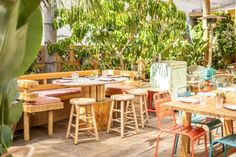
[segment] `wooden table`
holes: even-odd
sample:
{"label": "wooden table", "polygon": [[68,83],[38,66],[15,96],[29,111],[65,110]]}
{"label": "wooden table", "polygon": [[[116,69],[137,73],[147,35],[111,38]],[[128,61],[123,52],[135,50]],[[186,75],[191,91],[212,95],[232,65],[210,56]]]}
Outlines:
{"label": "wooden table", "polygon": [[[106,78],[101,77],[95,78],[83,77],[79,77],[77,81],[74,81],[68,78],[64,79],[55,80],[51,83],[67,87],[81,87],[81,97],[86,97],[93,98],[97,101],[94,105],[95,114],[96,118],[97,126],[99,131],[103,131],[107,129],[107,126],[109,118],[111,99],[105,98],[105,84],[121,83],[122,82],[129,80],[127,77]],[[80,114],[84,114],[85,110],[82,109]]]}
{"label": "wooden table", "polygon": [[[232,120],[236,120],[236,111],[232,111],[224,108],[217,109],[215,103],[215,98],[213,97],[208,97],[207,100],[207,105],[203,106],[198,103],[198,104],[185,103],[177,100],[174,100],[170,102],[164,103],[163,102],[162,107],[166,108],[170,108],[174,110],[184,111],[183,112],[183,124],[187,125],[191,125],[191,121],[192,113],[193,113],[210,116],[218,118],[223,118],[224,120],[223,124],[224,126],[224,135],[228,135],[232,133],[233,133],[232,122]],[[188,156],[190,145],[189,137],[183,136],[181,138],[181,156],[185,157]],[[225,105],[226,104],[235,104],[236,106],[236,101],[235,94],[231,93],[227,93],[227,97]],[[191,96],[194,98],[201,98],[198,96]]]}
{"label": "wooden table", "polygon": [[81,87],[81,97],[83,97],[94,98],[97,102],[104,101],[105,99],[105,84],[110,84],[123,82],[128,80],[128,78],[126,77],[108,78],[100,77],[96,78],[80,77],[76,81],[63,79],[55,80],[54,79],[53,84],[70,87]]}

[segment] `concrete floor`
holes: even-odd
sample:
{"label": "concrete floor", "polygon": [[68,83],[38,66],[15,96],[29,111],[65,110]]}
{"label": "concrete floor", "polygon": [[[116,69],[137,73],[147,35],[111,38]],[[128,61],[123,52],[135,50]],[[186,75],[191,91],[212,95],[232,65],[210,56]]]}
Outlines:
{"label": "concrete floor", "polygon": [[[150,114],[150,123],[143,129],[141,129],[141,133],[137,135],[130,136],[122,139],[117,133],[113,132],[109,134],[105,132],[99,132],[100,140],[99,142],[92,141],[80,143],[78,145],[74,145],[72,139],[65,139],[67,124],[67,120],[54,123],[54,136],[47,136],[47,130],[46,126],[38,127],[31,128],[31,142],[23,142],[23,131],[16,132],[16,138],[14,143],[15,147],[17,145],[32,144],[36,149],[34,157],[152,157],[154,156],[156,137],[158,130],[156,127],[156,118],[154,114]],[[171,152],[173,140],[173,136],[166,134],[162,134],[158,153],[159,157],[167,157],[171,156]],[[203,139],[199,145],[195,144],[195,156],[198,157],[204,156],[204,152]],[[216,152],[214,156],[220,157],[222,153],[220,148],[216,148]],[[178,148],[178,153],[174,156],[181,156]],[[163,123],[168,124],[168,120]],[[231,156],[236,156],[236,155],[231,155]]]}

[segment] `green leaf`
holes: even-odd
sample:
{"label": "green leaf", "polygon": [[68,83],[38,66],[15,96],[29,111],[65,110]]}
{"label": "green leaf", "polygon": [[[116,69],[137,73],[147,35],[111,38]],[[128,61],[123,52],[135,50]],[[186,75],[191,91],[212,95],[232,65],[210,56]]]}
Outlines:
{"label": "green leaf", "polygon": [[2,135],[0,141],[0,143],[3,147],[3,149],[7,148],[8,146],[9,148],[13,141],[12,131],[10,127],[5,125],[1,125],[3,126],[0,126],[0,130]]}
{"label": "green leaf", "polygon": [[17,28],[21,27],[22,26],[27,23],[28,18],[30,17],[33,12],[37,9],[41,1],[42,0],[30,0],[30,2],[27,0],[20,0],[20,6],[19,10],[20,8],[19,14]]}
{"label": "green leaf", "polygon": [[10,125],[17,124],[17,123],[20,119],[22,115],[22,110],[23,108],[22,101],[18,101],[14,103],[9,106],[9,110],[8,113],[9,111],[8,123],[6,124]]}
{"label": "green leaf", "polygon": [[39,6],[33,13],[29,19],[28,22],[27,37],[25,46],[26,46],[24,57],[23,61],[17,72],[17,75],[23,74],[29,67],[33,62],[36,57],[37,57],[38,51],[40,48],[42,37],[42,28],[43,30],[42,21],[42,16]]}

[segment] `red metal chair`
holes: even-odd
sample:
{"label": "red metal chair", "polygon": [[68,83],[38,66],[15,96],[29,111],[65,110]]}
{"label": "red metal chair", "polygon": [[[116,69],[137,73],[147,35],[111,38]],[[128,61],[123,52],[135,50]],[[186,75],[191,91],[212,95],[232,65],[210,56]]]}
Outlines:
{"label": "red metal chair", "polygon": [[[175,135],[174,138],[174,140],[172,152],[172,157],[174,156],[174,149],[176,145],[176,141],[177,135],[189,136],[191,144],[192,148],[191,149],[192,157],[194,157],[194,141],[204,136],[205,148],[205,152],[207,157],[208,156],[207,149],[207,144],[206,133],[204,129],[200,127],[195,126],[191,126],[179,124],[176,123],[176,120],[174,111],[171,109],[165,109],[161,107],[161,104],[167,102],[171,101],[171,98],[169,92],[165,91],[167,92],[162,92],[154,94],[154,99],[156,112],[157,118],[157,125],[160,130],[157,137],[156,146],[155,157],[157,157],[159,140],[160,140],[160,136],[162,132],[173,134]],[[171,120],[173,124],[173,126],[169,128],[164,128],[161,123],[161,119],[167,117],[172,117]]]}

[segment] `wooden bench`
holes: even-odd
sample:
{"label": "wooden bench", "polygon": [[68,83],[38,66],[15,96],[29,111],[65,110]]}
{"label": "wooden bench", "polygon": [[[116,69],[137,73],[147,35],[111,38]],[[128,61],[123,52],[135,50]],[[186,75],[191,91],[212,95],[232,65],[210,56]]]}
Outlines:
{"label": "wooden bench", "polygon": [[[30,80],[37,81],[39,85],[35,86],[29,86],[28,91],[31,95],[30,96],[38,95],[41,96],[47,96],[59,98],[63,101],[64,105],[64,109],[56,110],[53,114],[53,120],[56,121],[62,120],[68,118],[70,114],[70,110],[71,106],[69,103],[69,99],[73,98],[77,98],[80,97],[80,88],[67,88],[57,85],[52,84],[52,80],[64,78],[62,77],[71,77],[72,73],[78,73],[80,77],[82,77],[99,74],[99,70],[86,70],[84,71],[61,72],[60,72],[25,75],[20,76],[17,80]],[[98,121],[101,120],[101,126],[98,125],[98,129],[101,130],[106,127],[106,124],[108,120],[108,113],[106,116],[105,112],[109,113],[110,100],[105,100],[107,101],[96,103],[95,106],[96,118]],[[36,126],[46,124],[49,118],[49,115],[45,112],[37,112],[31,117],[30,122],[30,126]],[[115,70],[107,70],[107,74],[110,75],[121,75],[126,77],[130,77],[132,81],[137,74],[137,72],[135,71],[129,71],[123,70],[125,71]],[[18,130],[23,128],[23,119],[18,123],[17,128]],[[109,94],[108,90],[108,96],[112,93]],[[22,92],[22,89],[19,90]]]}
{"label": "wooden bench", "polygon": [[56,110],[61,109],[63,108],[63,104],[59,98],[50,97],[44,96],[40,96],[37,94],[29,92],[29,89],[32,88],[39,86],[37,81],[29,80],[18,80],[18,84],[20,89],[21,87],[20,98],[24,101],[23,104],[23,117],[24,135],[24,139],[25,141],[29,141],[30,139],[30,115],[36,113],[43,112],[47,112],[48,114],[48,135],[52,135],[53,133],[53,112]]}

